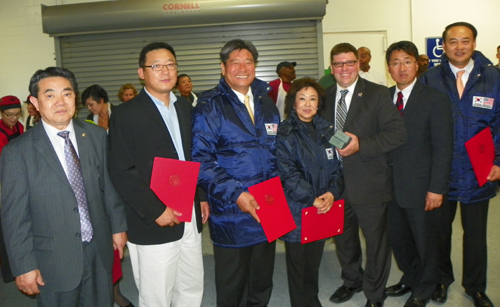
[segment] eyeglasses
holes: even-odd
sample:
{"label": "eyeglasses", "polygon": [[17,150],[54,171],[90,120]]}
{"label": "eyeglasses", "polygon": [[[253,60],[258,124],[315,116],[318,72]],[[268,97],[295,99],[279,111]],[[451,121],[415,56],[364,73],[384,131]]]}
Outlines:
{"label": "eyeglasses", "polygon": [[336,68],[341,68],[345,65],[349,67],[351,67],[355,65],[358,61],[354,61],[350,60],[352,61],[340,62],[336,62],[331,64]]}
{"label": "eyeglasses", "polygon": [[402,62],[397,61],[389,63],[388,65],[396,68],[402,65],[406,66],[404,67],[409,67],[413,65],[413,64],[417,62],[415,61],[408,61],[410,60]]}
{"label": "eyeglasses", "polygon": [[9,114],[4,112],[1,113],[6,116],[8,118],[17,118],[21,117],[22,114],[20,113],[13,114]]}
{"label": "eyeglasses", "polygon": [[161,71],[165,68],[167,68],[169,70],[176,70],[178,66],[178,64],[176,63],[169,63],[167,64],[155,64],[148,66],[143,66],[143,68],[150,68],[154,71]]}

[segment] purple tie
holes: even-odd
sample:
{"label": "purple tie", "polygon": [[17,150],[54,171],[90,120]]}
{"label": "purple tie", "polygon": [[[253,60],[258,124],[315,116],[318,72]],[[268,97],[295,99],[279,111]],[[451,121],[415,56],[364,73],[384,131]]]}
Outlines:
{"label": "purple tie", "polygon": [[399,91],[397,95],[398,95],[397,97],[396,106],[401,116],[402,114],[403,116],[404,110],[403,95],[401,91]]}
{"label": "purple tie", "polygon": [[73,190],[77,201],[81,227],[81,233],[82,241],[87,242],[91,242],[93,235],[93,228],[90,219],[84,183],[80,164],[80,160],[72,143],[69,137],[69,131],[61,131],[57,135],[65,139],[64,151],[68,174],[68,180]]}

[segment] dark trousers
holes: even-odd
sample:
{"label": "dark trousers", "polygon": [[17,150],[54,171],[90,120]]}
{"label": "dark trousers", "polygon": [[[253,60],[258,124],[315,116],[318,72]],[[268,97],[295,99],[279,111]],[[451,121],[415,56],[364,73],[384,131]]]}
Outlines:
{"label": "dark trousers", "polygon": [[[463,237],[463,267],[462,286],[469,292],[486,292],[487,264],[487,220],[489,205],[489,200],[478,203],[470,204],[460,203],[462,227],[464,232]],[[448,212],[440,226],[439,247],[439,263],[440,283],[448,285],[454,281],[454,277],[451,259],[451,248],[452,224],[456,214],[458,201],[450,201],[445,205]]]}
{"label": "dark trousers", "polygon": [[267,306],[270,299],[273,286],[272,280],[274,267],[276,245],[275,241],[271,243],[263,243],[249,247],[241,248],[227,248],[214,245],[215,274],[217,306],[225,306],[229,307],[244,306]]}
{"label": "dark trousers", "polygon": [[[382,302],[386,299],[385,290],[386,284],[389,276],[391,263],[391,252],[389,244],[389,239],[387,231],[387,203],[359,204],[354,204],[347,200],[345,201],[344,228],[343,234],[334,237],[336,245],[337,254],[342,270],[342,278],[344,282],[344,286],[351,287],[358,287],[362,286],[366,298],[372,302]],[[359,228],[361,228],[366,241],[366,262],[365,269],[362,268],[362,253],[359,235]]]}
{"label": "dark trousers", "polygon": [[319,285],[318,287],[319,270],[325,242],[323,240],[306,244],[285,242],[286,254],[286,261],[288,284],[291,306],[294,307],[303,307],[307,306],[312,307],[322,306],[318,297]]}
{"label": "dark trousers", "polygon": [[436,235],[441,213],[444,212],[443,208],[438,208],[431,211],[424,211],[424,202],[420,208],[401,208],[394,199],[388,206],[388,223],[391,246],[399,268],[403,273],[400,283],[411,287],[413,296],[423,299],[429,299],[439,280],[439,276],[437,272],[437,244]]}
{"label": "dark trousers", "polygon": [[39,307],[109,307],[113,306],[113,298],[111,272],[107,272],[100,259],[97,253],[97,247],[95,241],[88,243],[84,243],[83,254],[84,252],[83,274],[81,282],[76,289],[66,292],[53,292],[47,291],[42,287],[40,287],[40,293],[37,297]]}

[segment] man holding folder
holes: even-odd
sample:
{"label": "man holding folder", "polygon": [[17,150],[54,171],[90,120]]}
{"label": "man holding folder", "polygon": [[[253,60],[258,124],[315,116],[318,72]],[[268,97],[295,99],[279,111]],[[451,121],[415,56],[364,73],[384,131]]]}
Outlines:
{"label": "man holding folder", "polygon": [[[174,49],[166,43],[154,42],[144,47],[140,53],[138,74],[140,79],[144,80],[145,86],[137,97],[113,109],[110,125],[109,135],[110,141],[110,176],[117,190],[127,205],[126,214],[129,227],[129,240],[128,244],[135,281],[139,292],[139,306],[200,306],[203,294],[203,269],[201,245],[202,215],[204,223],[209,216],[208,202],[199,202],[200,198],[196,197],[192,222],[179,222],[180,213],[161,201],[150,187],[153,169],[154,159],[158,157],[187,161],[191,160],[191,131],[190,118],[191,104],[183,98],[175,96],[171,91],[175,86],[177,78],[177,64]],[[184,193],[182,174],[177,174],[179,180],[174,180],[179,188],[179,193]]]}
{"label": "man holding folder", "polygon": [[[433,87],[448,95],[451,101],[455,128],[453,159],[449,194],[449,202],[443,203],[443,209],[449,210],[438,234],[440,251],[439,258],[440,283],[433,293],[432,300],[443,303],[447,300],[447,289],[454,280],[451,258],[451,239],[452,225],[459,201],[461,206],[462,227],[464,231],[463,256],[463,271],[462,286],[477,306],[493,306],[486,293],[487,261],[487,221],[489,200],[496,195],[497,181],[500,177],[500,72],[481,52],[475,51],[477,31],[473,25],[465,22],[457,22],[447,26],[443,34],[443,48],[445,52],[441,58],[442,64],[429,70],[419,77],[420,81]],[[482,186],[479,186],[464,143],[486,128],[491,129],[496,155],[493,166],[487,178],[489,182]]]}

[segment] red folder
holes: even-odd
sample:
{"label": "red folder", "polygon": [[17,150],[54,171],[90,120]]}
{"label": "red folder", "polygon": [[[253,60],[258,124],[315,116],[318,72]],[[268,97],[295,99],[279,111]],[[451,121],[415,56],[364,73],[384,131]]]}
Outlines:
{"label": "red folder", "polygon": [[154,161],[151,179],[150,187],[165,205],[183,214],[177,217],[181,222],[191,222],[192,216],[193,204],[199,172],[200,163],[166,158],[156,157]]}
{"label": "red folder", "polygon": [[253,195],[260,208],[257,213],[269,243],[291,231],[297,229],[284,194],[280,179],[278,176],[248,188],[249,192]]}
{"label": "red folder", "polygon": [[114,251],[114,260],[112,270],[112,283],[115,284],[122,276],[122,271],[121,260],[119,256],[119,250],[117,249],[115,250]]}
{"label": "red folder", "polygon": [[317,208],[314,206],[302,209],[302,224],[301,243],[304,244],[338,235],[343,233],[344,221],[344,200],[334,201],[332,208],[325,214],[317,214]]}
{"label": "red folder", "polygon": [[492,136],[491,131],[489,127],[487,127],[469,140],[465,144],[469,157],[477,179],[479,186],[482,186],[489,181],[486,179],[490,172],[495,158],[495,150]]}

